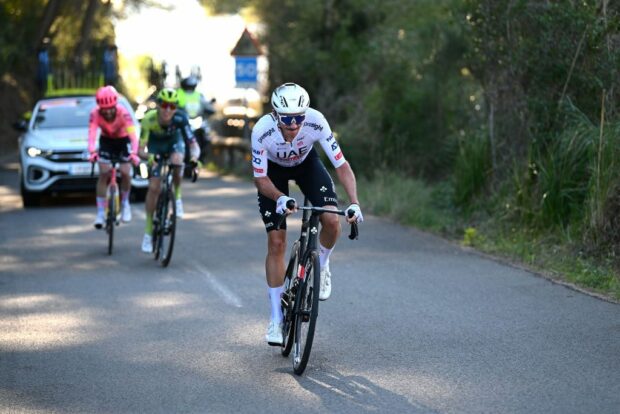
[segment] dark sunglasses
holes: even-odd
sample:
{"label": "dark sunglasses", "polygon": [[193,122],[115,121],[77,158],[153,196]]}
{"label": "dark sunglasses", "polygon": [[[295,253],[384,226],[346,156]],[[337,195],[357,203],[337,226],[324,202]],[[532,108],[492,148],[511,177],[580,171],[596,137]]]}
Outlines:
{"label": "dark sunglasses", "polygon": [[287,126],[290,126],[294,121],[296,125],[301,125],[305,119],[305,115],[278,115],[279,121],[283,124]]}
{"label": "dark sunglasses", "polygon": [[163,109],[176,110],[178,106],[172,103],[166,102],[162,102],[160,105],[161,108]]}

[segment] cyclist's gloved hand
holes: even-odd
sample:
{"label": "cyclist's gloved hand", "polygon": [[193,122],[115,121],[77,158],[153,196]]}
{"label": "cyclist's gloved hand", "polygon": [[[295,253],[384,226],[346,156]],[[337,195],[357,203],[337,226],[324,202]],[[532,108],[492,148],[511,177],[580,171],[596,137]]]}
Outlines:
{"label": "cyclist's gloved hand", "polygon": [[346,210],[347,214],[349,211],[353,211],[354,215],[350,218],[347,216],[347,221],[350,223],[359,223],[363,222],[363,216],[359,205],[354,203],[353,202]]}
{"label": "cyclist's gloved hand", "polygon": [[[285,195],[281,195],[278,199],[276,203],[276,213],[281,215],[284,214],[289,214],[294,211],[295,211],[297,203],[296,202],[294,198],[289,197]],[[287,202],[292,201],[295,205],[295,207],[291,210],[290,211],[287,207]]]}
{"label": "cyclist's gloved hand", "polygon": [[95,162],[97,161],[99,157],[97,152],[91,152],[89,156],[89,162]]}
{"label": "cyclist's gloved hand", "polygon": [[129,157],[129,161],[135,166],[139,165],[140,161],[140,159],[137,154],[132,153]]}

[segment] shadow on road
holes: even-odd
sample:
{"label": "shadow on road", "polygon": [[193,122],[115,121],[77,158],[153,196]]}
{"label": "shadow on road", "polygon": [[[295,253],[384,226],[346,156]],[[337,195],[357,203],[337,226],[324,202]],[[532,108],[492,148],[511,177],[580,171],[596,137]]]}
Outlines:
{"label": "shadow on road", "polygon": [[[300,386],[320,398],[328,412],[369,412],[377,413],[390,412],[419,414],[424,413],[435,413],[437,412],[421,404],[411,402],[405,397],[380,386],[362,376],[356,375],[344,375],[336,370],[322,366],[320,370],[307,371],[302,377],[294,376]],[[290,372],[289,368],[281,371]]]}

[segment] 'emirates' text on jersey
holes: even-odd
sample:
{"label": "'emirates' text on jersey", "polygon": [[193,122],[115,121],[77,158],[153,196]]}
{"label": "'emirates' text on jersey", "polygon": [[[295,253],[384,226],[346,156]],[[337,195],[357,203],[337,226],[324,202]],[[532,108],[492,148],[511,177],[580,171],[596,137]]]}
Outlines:
{"label": "'emirates' text on jersey", "polygon": [[277,121],[273,114],[267,114],[261,117],[254,127],[252,133],[252,152],[254,177],[262,177],[267,176],[267,159],[283,167],[291,167],[301,164],[307,156],[314,143],[318,141],[336,169],[345,163],[345,159],[339,146],[334,138],[330,127],[323,114],[309,107],[305,113],[306,117],[297,135],[292,142],[286,142],[278,126]]}

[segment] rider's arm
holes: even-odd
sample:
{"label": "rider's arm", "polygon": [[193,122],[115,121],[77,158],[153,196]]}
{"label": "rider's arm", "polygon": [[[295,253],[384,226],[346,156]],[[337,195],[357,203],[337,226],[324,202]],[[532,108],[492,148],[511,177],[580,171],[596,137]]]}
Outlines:
{"label": "rider's arm", "polygon": [[139,141],[136,132],[136,127],[129,113],[125,111],[123,111],[122,115],[125,127],[125,129],[130,140],[131,148],[131,154],[138,154]]}
{"label": "rider's arm", "polygon": [[140,157],[144,159],[148,158],[147,147],[150,131],[147,118],[145,115],[141,122],[141,129],[139,143],[139,151],[138,153]]}
{"label": "rider's arm", "polygon": [[349,163],[347,161],[335,170],[339,181],[344,188],[349,198],[351,204],[358,204],[359,206],[359,201],[357,195],[356,179],[352,169]]}
{"label": "rider's arm", "polygon": [[188,118],[185,114],[180,114],[175,114],[175,119],[179,126],[181,130],[183,136],[185,140],[189,142],[190,148],[190,157],[193,161],[197,161],[200,156],[200,148],[198,144],[195,136],[190,126]]}
{"label": "rider's arm", "polygon": [[255,177],[254,180],[255,185],[259,193],[275,201],[281,196],[286,194],[278,190],[269,177],[265,176],[263,177]]}
{"label": "rider's arm", "polygon": [[96,107],[90,114],[89,120],[88,139],[88,152],[91,153],[95,152],[96,148],[96,142],[98,125],[97,118],[98,116]]}

